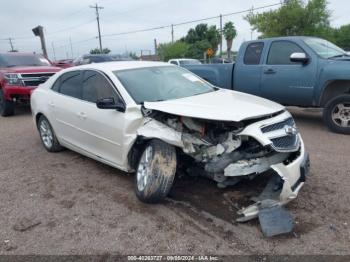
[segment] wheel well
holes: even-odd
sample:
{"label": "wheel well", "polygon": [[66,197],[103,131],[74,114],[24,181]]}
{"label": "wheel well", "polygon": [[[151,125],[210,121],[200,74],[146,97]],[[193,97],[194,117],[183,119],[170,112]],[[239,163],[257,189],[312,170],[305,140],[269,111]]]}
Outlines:
{"label": "wheel well", "polygon": [[38,122],[41,116],[43,116],[43,114],[41,113],[37,113],[35,117],[35,121],[37,126],[38,126]]}
{"label": "wheel well", "polygon": [[341,94],[350,93],[350,80],[336,80],[329,83],[328,83],[324,90],[321,98],[320,105],[321,107],[325,106],[328,101],[336,96]]}
{"label": "wheel well", "polygon": [[145,147],[149,141],[151,139],[148,139],[142,136],[138,136],[135,141],[128,153],[128,162],[129,166],[133,169],[136,169],[138,164],[138,162]]}

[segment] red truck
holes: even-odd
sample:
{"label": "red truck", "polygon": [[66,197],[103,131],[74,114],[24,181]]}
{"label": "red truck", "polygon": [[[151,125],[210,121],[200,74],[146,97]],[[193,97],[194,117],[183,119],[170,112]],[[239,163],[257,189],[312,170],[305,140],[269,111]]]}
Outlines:
{"label": "red truck", "polygon": [[30,94],[38,85],[43,83],[50,77],[63,68],[61,68],[52,66],[51,62],[42,56],[41,55],[26,53],[19,53],[16,52],[12,53],[0,53],[0,114],[3,116],[12,116],[15,112],[15,106],[18,104],[28,104],[30,100]]}

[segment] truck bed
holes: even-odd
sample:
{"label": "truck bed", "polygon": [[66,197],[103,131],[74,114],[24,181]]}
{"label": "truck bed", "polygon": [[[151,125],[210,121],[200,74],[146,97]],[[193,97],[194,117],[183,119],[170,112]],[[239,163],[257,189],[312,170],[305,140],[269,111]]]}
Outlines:
{"label": "truck bed", "polygon": [[197,74],[207,81],[216,86],[219,87],[227,89],[232,89],[233,85],[233,78],[234,66],[236,66],[232,63],[233,64],[210,64],[194,65],[190,65],[182,66],[185,68],[196,74]]}

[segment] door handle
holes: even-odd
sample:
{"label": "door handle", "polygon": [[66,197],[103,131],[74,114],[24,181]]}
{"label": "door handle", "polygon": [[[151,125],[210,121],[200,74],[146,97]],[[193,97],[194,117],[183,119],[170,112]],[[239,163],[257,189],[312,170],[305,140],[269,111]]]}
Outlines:
{"label": "door handle", "polygon": [[265,69],[264,74],[274,74],[277,72],[273,69],[271,68],[266,70]]}
{"label": "door handle", "polygon": [[49,105],[50,107],[54,107],[55,106],[53,102],[51,101],[50,100]]}
{"label": "door handle", "polygon": [[84,112],[79,112],[78,115],[79,118],[83,120],[84,120],[88,117],[87,116]]}

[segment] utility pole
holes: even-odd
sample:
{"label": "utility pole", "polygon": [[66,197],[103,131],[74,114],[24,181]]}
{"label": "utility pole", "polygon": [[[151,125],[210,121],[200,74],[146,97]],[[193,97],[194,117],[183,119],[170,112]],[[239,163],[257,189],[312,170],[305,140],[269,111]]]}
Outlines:
{"label": "utility pole", "polygon": [[223,49],[223,27],[222,18],[222,14],[220,14],[220,56],[222,59]]}
{"label": "utility pole", "polygon": [[157,40],[155,37],[154,42],[155,55],[157,55],[158,51],[157,53]]}
{"label": "utility pole", "polygon": [[71,37],[69,37],[70,46],[71,50],[71,56],[72,60],[74,57],[73,52],[73,48],[72,44]]}
{"label": "utility pole", "polygon": [[90,8],[94,8],[96,11],[96,17],[98,28],[98,35],[99,39],[100,51],[102,54],[102,44],[101,35],[100,28],[99,13],[99,9],[104,9],[104,7],[98,6],[97,2],[94,6],[91,6],[90,4]]}
{"label": "utility pole", "polygon": [[172,42],[173,44],[174,40],[174,26],[172,23],[171,28]]}
{"label": "utility pole", "polygon": [[11,47],[11,52],[14,52],[14,46],[13,48],[12,38],[9,38],[9,42]]}
{"label": "utility pole", "polygon": [[54,42],[51,42],[52,46],[53,53],[54,57],[54,60],[56,60],[56,56],[55,51]]}

